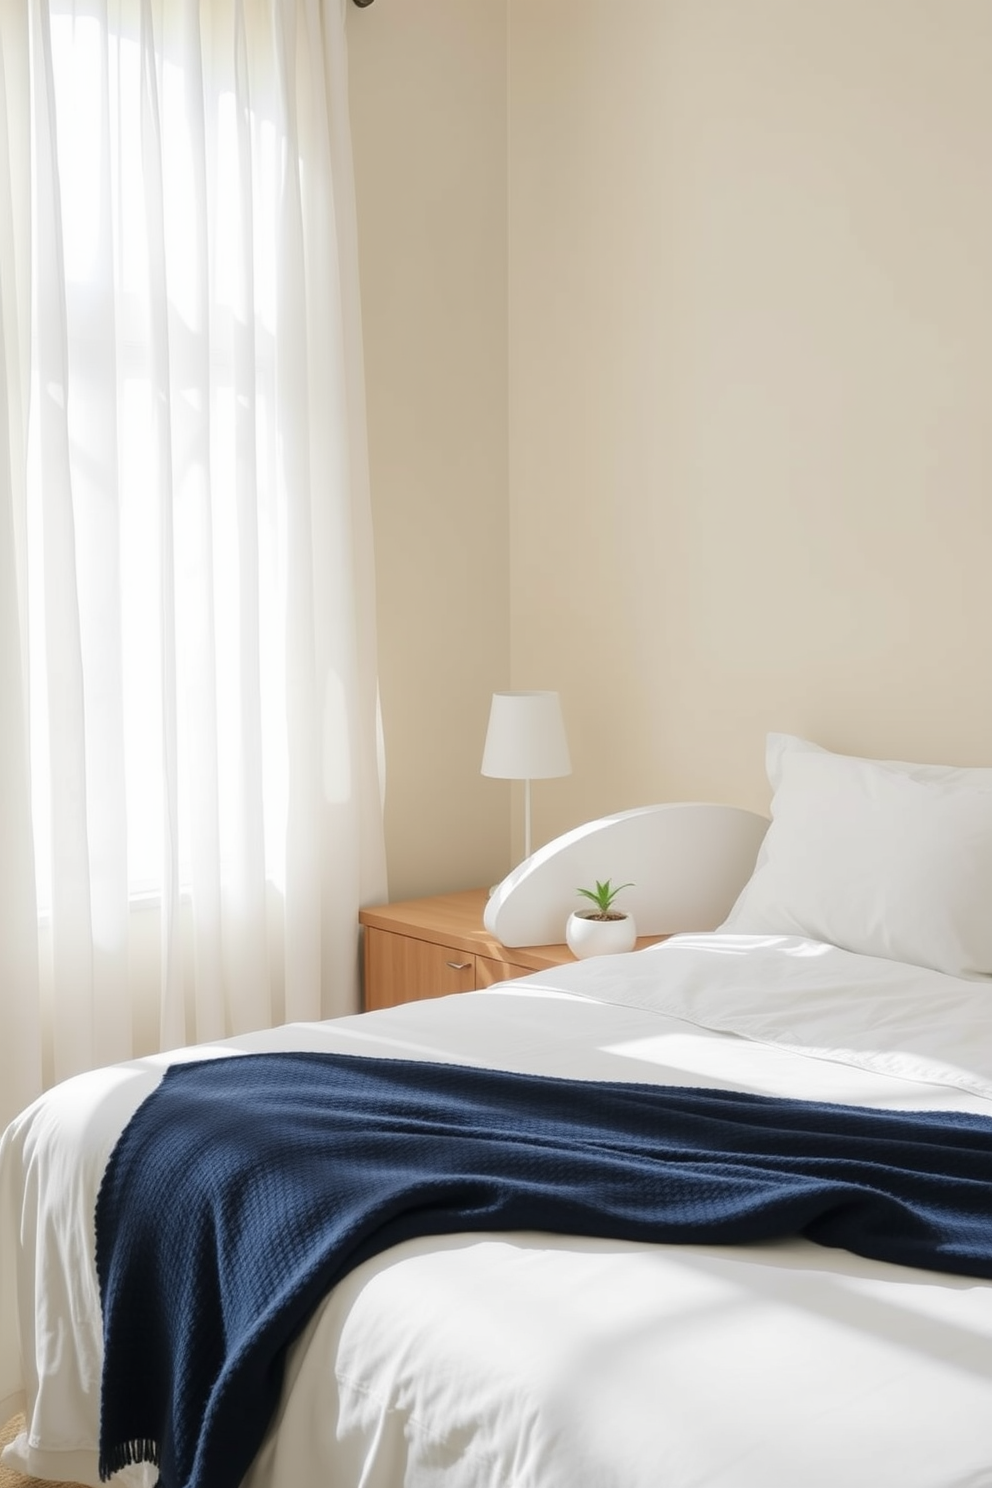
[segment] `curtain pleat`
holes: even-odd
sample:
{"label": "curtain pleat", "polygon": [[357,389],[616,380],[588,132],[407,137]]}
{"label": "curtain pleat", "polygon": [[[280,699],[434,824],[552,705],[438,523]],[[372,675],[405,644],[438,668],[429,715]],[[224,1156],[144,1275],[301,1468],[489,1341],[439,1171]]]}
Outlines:
{"label": "curtain pleat", "polygon": [[47,722],[50,805],[51,886],[51,953],[55,993],[54,1060],[56,1079],[95,1064],[92,908],[88,830],[83,664],[76,554],[76,516],[69,432],[69,358],[62,212],[51,30],[46,8],[35,11],[32,41],[40,66],[32,123],[35,141],[34,206],[33,400],[41,532],[41,561],[45,575],[43,610],[45,677],[32,675]]}
{"label": "curtain pleat", "polygon": [[[93,211],[95,247],[84,300],[73,283],[66,281],[67,340],[70,395],[67,422],[70,451],[78,452],[70,465],[74,508],[94,537],[75,549],[81,650],[86,662],[84,677],[84,728],[86,775],[86,814],[90,864],[100,865],[90,876],[93,959],[92,1022],[93,1058],[126,1059],[132,1048],[132,1023],[128,987],[128,903],[123,684],[120,629],[121,597],[120,551],[117,536],[120,496],[117,462],[107,456],[118,443],[116,321],[111,180],[109,78],[109,26],[105,0],[93,7],[101,41],[96,113]],[[71,1049],[60,1051],[59,1071],[76,1068]],[[59,1025],[65,984],[60,979],[54,983]],[[72,120],[63,118],[59,129],[72,128]]]}
{"label": "curtain pleat", "polygon": [[0,1118],[6,1119],[48,1082],[101,1063],[295,1019],[327,1017],[358,1006],[357,907],[386,895],[377,742],[373,567],[342,0],[12,0],[0,8],[0,587],[0,679],[5,703],[0,758],[0,882],[6,897],[0,953]]}
{"label": "curtain pleat", "polygon": [[30,199],[28,174],[12,146],[30,130],[29,97],[26,87],[28,46],[27,15],[17,10],[7,19],[6,46],[0,50],[0,222],[10,223],[10,230],[0,235],[0,693],[3,723],[0,733],[0,891],[3,903],[0,937],[0,988],[5,989],[3,1047],[12,1051],[14,1057],[0,1055],[4,1101],[11,1112],[27,1104],[42,1086],[42,1058],[37,909],[30,793],[26,564],[26,511],[25,472],[30,299],[29,249]]}

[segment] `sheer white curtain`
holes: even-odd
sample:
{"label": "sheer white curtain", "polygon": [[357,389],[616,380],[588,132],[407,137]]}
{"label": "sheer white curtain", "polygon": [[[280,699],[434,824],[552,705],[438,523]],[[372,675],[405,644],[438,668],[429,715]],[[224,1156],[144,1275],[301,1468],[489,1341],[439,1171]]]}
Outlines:
{"label": "sheer white curtain", "polygon": [[0,895],[0,1121],[56,1078],[137,1053],[356,1007],[357,908],[385,891],[377,757],[374,603],[353,199],[347,114],[344,0],[2,0],[0,21]]}

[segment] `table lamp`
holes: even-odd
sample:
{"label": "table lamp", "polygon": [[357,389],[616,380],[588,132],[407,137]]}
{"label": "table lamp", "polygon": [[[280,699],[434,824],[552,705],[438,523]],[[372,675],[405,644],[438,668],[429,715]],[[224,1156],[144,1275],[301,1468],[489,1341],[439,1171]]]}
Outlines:
{"label": "table lamp", "polygon": [[523,780],[525,787],[524,858],[531,856],[531,780],[564,776],[571,773],[571,764],[558,693],[553,691],[494,692],[480,773],[489,777]]}

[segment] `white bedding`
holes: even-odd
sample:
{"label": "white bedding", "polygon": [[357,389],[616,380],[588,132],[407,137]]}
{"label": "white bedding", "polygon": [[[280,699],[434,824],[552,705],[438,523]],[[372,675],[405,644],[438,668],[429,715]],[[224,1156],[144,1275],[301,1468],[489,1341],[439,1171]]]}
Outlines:
{"label": "white bedding", "polygon": [[[415,1240],[366,1262],[333,1290],[291,1352],[282,1404],[245,1488],[781,1488],[992,1488],[992,1283],[875,1263],[799,1240],[747,1247],[651,1246],[531,1233]],[[469,1063],[586,1078],[705,1085],[896,1108],[964,1109],[992,1116],[992,987],[801,941],[712,935],[680,938],[636,955],[586,962],[475,993],[230,1040],[229,1051],[306,1048]],[[216,1056],[215,1045],[81,1076],[52,1091],[9,1127],[0,1149],[0,1420],[24,1405],[29,1427],[4,1458],[24,1472],[96,1485],[101,1316],[93,1266],[93,1208],[105,1160],[129,1116],[172,1059]],[[153,1481],[147,1469],[130,1469],[123,1481]]]}

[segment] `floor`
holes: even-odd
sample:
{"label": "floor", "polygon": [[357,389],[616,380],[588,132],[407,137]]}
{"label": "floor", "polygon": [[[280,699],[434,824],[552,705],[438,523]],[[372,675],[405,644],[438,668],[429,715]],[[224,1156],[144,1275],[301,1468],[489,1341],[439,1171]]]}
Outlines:
{"label": "floor", "polygon": [[[81,1485],[69,1484],[56,1485],[48,1481],[44,1481],[31,1477],[26,1477],[7,1469],[0,1463],[0,1488],[81,1488]],[[0,1431],[0,1449],[13,1439],[23,1427],[23,1417],[18,1416],[11,1419]]]}

